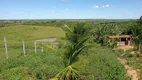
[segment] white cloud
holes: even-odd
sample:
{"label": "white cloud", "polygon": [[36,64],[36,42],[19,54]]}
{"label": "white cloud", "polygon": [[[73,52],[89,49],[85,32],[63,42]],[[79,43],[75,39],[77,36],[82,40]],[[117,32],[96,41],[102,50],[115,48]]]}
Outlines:
{"label": "white cloud", "polygon": [[66,8],[66,11],[68,11],[68,8]]}
{"label": "white cloud", "polygon": [[102,7],[103,8],[105,8],[104,4]]}
{"label": "white cloud", "polygon": [[108,5],[103,5],[102,8],[107,8],[111,6],[107,4]]}
{"label": "white cloud", "polygon": [[106,7],[110,7],[110,5],[106,5]]}
{"label": "white cloud", "polygon": [[56,11],[52,10],[51,12],[54,13]]}
{"label": "white cloud", "polygon": [[95,5],[94,4],[92,8],[99,8],[99,6]]}

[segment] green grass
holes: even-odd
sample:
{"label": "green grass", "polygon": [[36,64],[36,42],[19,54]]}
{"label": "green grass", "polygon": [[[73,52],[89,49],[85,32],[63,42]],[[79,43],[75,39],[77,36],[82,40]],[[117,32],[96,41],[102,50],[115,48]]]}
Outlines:
{"label": "green grass", "polygon": [[0,41],[3,41],[3,38],[6,36],[8,40],[13,40],[20,41],[24,39],[25,40],[32,40],[45,38],[52,37],[58,37],[56,38],[64,37],[64,33],[60,28],[56,27],[42,26],[36,26],[22,25],[18,25],[16,26],[12,26],[0,28]]}
{"label": "green grass", "polygon": [[[130,80],[130,78],[126,76],[126,72],[124,68],[117,59],[117,56],[115,52],[114,52],[110,49],[106,47],[98,47],[100,46],[93,48],[90,50],[89,51],[86,56],[82,56],[81,55],[83,61],[83,59],[87,59],[87,61],[89,61],[88,65],[86,65],[86,67],[84,71],[92,73],[93,77],[93,79],[91,80]],[[85,55],[87,53],[83,54]]]}
{"label": "green grass", "polygon": [[136,70],[138,70],[138,75],[140,76],[140,80],[142,79],[142,57],[139,56],[139,57],[133,54],[130,54],[135,51],[137,50],[131,49],[129,50],[127,50],[124,56],[120,56],[128,61],[127,62],[128,65]]}
{"label": "green grass", "polygon": [[[26,58],[22,56],[10,60],[8,65],[4,65],[0,66],[0,80],[2,79],[3,80],[27,80],[30,78],[32,78],[34,80],[47,80],[54,77],[57,73],[63,70],[65,66],[64,63],[64,61],[62,57],[62,53],[63,53],[65,49],[63,48],[59,48],[61,49],[53,50],[48,50],[44,53],[37,52],[39,53],[36,55],[32,54],[28,54],[28,55]],[[90,73],[90,75],[86,76],[81,76],[81,80],[131,80],[126,76],[126,72],[123,66],[119,63],[117,59],[117,55],[110,49],[105,47],[105,48],[99,46],[90,49],[86,53],[86,49],[84,52],[83,50],[83,54],[79,56],[80,62],[83,67],[79,69],[81,70],[79,71]]]}
{"label": "green grass", "polygon": [[[4,42],[3,40],[5,36],[7,39],[8,50],[9,58],[15,58],[23,54],[22,49],[22,40],[25,40],[26,53],[29,54],[33,52],[34,52],[34,42],[32,41],[36,40],[43,39],[51,37],[60,38],[65,36],[63,31],[58,27],[42,26],[20,25],[16,25],[14,26],[4,27],[0,28],[0,63],[5,62],[5,53]],[[40,46],[38,43],[37,46]],[[40,48],[41,47],[37,48],[40,49]]]}
{"label": "green grass", "polygon": [[[44,39],[44,38],[53,37],[60,38],[65,36],[63,31],[59,28],[58,27],[38,26],[18,25],[17,26],[13,26],[0,28],[0,80],[26,80],[30,79],[37,80],[47,80],[50,78],[52,78],[58,73],[65,68],[64,62],[65,62],[62,57],[63,53],[66,48],[62,47],[54,50],[47,48],[42,54],[40,50],[41,50],[40,43],[37,43],[37,55],[34,54],[34,49],[33,40]],[[82,55],[79,56],[80,61],[83,66],[81,69],[82,72],[87,72],[91,74],[88,76],[81,76],[83,80],[129,80],[127,76],[125,74],[125,70],[123,66],[119,63],[117,59],[117,55],[110,49],[105,47],[101,47],[96,44],[95,47],[84,51]],[[9,58],[8,63],[6,66],[5,59],[5,50],[4,48],[3,37],[7,37],[8,48]],[[27,56],[26,59],[23,55],[22,48],[22,42],[23,38],[25,40],[25,44]],[[64,42],[63,39],[62,42]]]}
{"label": "green grass", "polygon": [[142,79],[142,57],[125,57],[127,60],[128,62],[126,63],[134,68],[134,69],[139,70],[141,71],[138,71],[140,78],[140,80]]}
{"label": "green grass", "polygon": [[34,80],[46,80],[55,76],[58,72],[64,68],[64,65],[62,60],[58,55],[57,57],[56,52],[48,51],[48,53],[40,53],[36,55],[31,54],[26,57],[26,58],[22,56],[18,58],[12,59],[10,60],[8,65],[4,65],[0,66],[0,80],[29,80],[27,79],[32,78]]}

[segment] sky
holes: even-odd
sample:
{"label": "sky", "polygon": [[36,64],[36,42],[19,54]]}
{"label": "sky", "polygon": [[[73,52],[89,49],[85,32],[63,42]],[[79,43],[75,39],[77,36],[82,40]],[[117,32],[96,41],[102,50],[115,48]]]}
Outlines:
{"label": "sky", "polygon": [[138,19],[141,15],[142,17],[142,0],[0,0],[0,19]]}

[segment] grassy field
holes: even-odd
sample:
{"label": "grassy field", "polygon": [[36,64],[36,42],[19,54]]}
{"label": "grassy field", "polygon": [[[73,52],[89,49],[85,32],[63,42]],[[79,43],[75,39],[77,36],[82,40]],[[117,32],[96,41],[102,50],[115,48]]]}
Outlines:
{"label": "grassy field", "polygon": [[[0,68],[0,80],[38,80],[47,80],[51,78],[52,78],[65,67],[63,59],[61,56],[64,51],[64,48],[53,51],[52,50],[45,52],[47,53],[38,53],[36,56],[32,54],[29,55],[25,58],[22,56],[18,58],[14,59],[11,59],[10,63],[7,65],[2,65]],[[82,76],[82,79],[85,80],[131,80],[126,76],[126,72],[123,66],[119,63],[117,59],[117,55],[110,49],[105,47],[100,47],[99,45],[95,45],[97,46],[88,50],[90,51],[86,53],[86,51],[81,55],[79,57],[81,65],[83,65],[83,66],[80,70],[84,72],[84,71],[91,74],[87,76]]]}
{"label": "grassy field", "polygon": [[3,37],[4,37],[6,36],[8,40],[19,41],[24,40],[22,39],[27,40],[33,40],[45,38],[52,37],[58,37],[56,38],[64,37],[64,33],[60,28],[56,27],[42,26],[36,26],[22,25],[15,25],[17,26],[12,26],[0,28],[0,41],[3,41]]}
{"label": "grassy field", "polygon": [[15,25],[17,26],[12,26],[0,28],[0,63],[3,62],[5,62],[5,51],[3,38],[6,37],[7,39],[8,48],[9,58],[14,58],[18,56],[22,55],[22,40],[25,40],[26,52],[28,54],[33,53],[34,51],[34,45],[33,41],[36,40],[43,39],[51,37],[59,38],[64,37],[64,33],[61,29],[57,27],[41,26],[21,25]]}
{"label": "grassy field", "polygon": [[[18,26],[13,26],[0,28],[0,80],[47,80],[51,78],[55,77],[55,75],[65,68],[65,66],[64,61],[62,57],[65,49],[67,48],[63,47],[62,47],[58,49],[47,49],[42,54],[40,50],[40,46],[37,51],[37,55],[34,55],[34,49],[33,40],[44,39],[50,37],[55,37],[59,39],[65,36],[64,32],[59,28],[57,27],[40,26],[16,25]],[[131,80],[126,76],[126,72],[123,66],[119,63],[117,59],[117,55],[110,48],[104,47],[99,46],[101,45],[95,44],[95,47],[89,49],[85,51],[79,56],[80,62],[84,66],[79,70],[84,72],[91,73],[87,76],[81,76],[81,80]],[[3,39],[6,35],[7,39],[9,56],[9,63],[5,65],[5,51],[4,46]],[[26,58],[23,56],[22,49],[22,42],[23,38],[25,40],[27,57]]]}

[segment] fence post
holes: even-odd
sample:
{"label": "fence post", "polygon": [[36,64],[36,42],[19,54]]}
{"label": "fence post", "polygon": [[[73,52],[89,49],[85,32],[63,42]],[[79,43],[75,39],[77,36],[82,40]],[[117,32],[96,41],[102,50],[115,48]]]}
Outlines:
{"label": "fence post", "polygon": [[6,58],[6,62],[8,65],[8,56],[9,58],[8,53],[7,46],[6,37],[4,37],[4,42],[5,46]]}
{"label": "fence post", "polygon": [[23,45],[23,49],[24,57],[26,57],[25,46],[24,40],[22,41]]}
{"label": "fence post", "polygon": [[51,42],[51,48],[53,48],[53,44]]}
{"label": "fence post", "polygon": [[43,41],[42,43],[41,51],[43,54]]}
{"label": "fence post", "polygon": [[35,53],[36,56],[36,41],[34,41]]}

